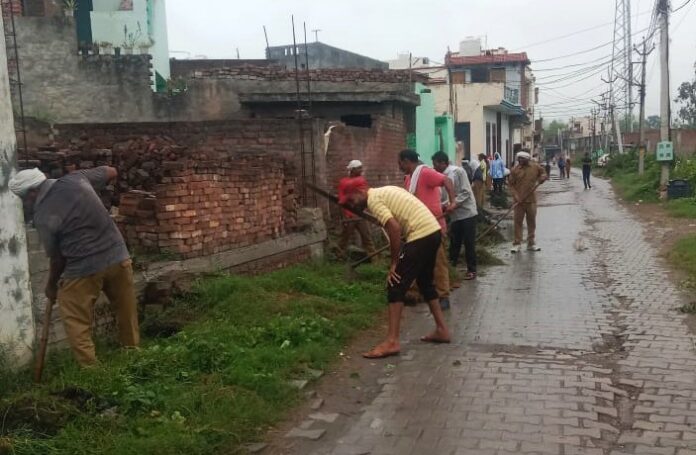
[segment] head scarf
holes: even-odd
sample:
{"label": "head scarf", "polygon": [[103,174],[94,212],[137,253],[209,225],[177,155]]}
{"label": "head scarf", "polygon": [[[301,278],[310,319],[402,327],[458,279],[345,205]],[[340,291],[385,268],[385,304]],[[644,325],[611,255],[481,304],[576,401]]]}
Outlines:
{"label": "head scarf", "polygon": [[10,180],[8,185],[10,190],[16,195],[23,198],[30,190],[37,188],[46,180],[46,176],[37,167],[32,169],[22,170],[13,176]]}

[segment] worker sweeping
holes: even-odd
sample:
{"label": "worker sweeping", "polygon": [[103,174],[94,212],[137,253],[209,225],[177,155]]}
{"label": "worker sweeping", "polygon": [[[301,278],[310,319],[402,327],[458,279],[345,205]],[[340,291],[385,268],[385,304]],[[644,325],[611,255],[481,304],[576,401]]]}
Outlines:
{"label": "worker sweeping", "polygon": [[56,180],[47,180],[44,174],[37,168],[20,171],[9,181],[9,189],[22,200],[27,212],[33,214],[34,225],[50,261],[49,275],[45,293],[50,301],[57,300],[67,337],[76,359],[81,366],[91,366],[97,362],[92,336],[93,306],[103,290],[116,312],[120,344],[132,348],[139,344],[139,330],[131,260],[124,239],[95,191],[102,188],[118,176],[114,167],[103,166],[92,169],[74,172]]}
{"label": "worker sweeping", "polygon": [[526,218],[527,230],[527,250],[532,251],[540,251],[535,240],[537,205],[536,200],[536,187],[548,179],[546,172],[538,163],[532,162],[530,154],[526,152],[520,152],[516,155],[518,163],[511,171],[508,182],[514,201],[514,239],[512,249],[513,254],[520,252],[523,235],[523,224]]}
{"label": "worker sweeping", "polygon": [[[428,304],[436,325],[435,331],[420,339],[425,342],[440,343],[450,343],[450,334],[446,326],[433,279],[433,275],[436,259],[442,239],[441,226],[429,209],[417,198],[403,188],[388,186],[369,190],[367,185],[358,183],[347,187],[339,203],[349,209],[361,213],[367,209],[383,225],[389,237],[391,260],[387,281],[388,319],[388,331],[386,340],[362,356],[373,359],[398,355],[400,351],[400,325],[404,304],[405,296],[412,283],[416,281]],[[405,236],[405,243],[401,241],[402,232]]]}
{"label": "worker sweeping", "polygon": [[[346,257],[349,244],[356,230],[359,234],[363,248],[368,256],[375,254],[375,246],[370,233],[370,228],[367,221],[357,216],[348,210],[344,210],[343,228],[339,245],[339,256]],[[344,177],[339,181],[338,188],[338,198],[342,197],[345,188],[357,181],[366,185],[368,184],[363,176],[363,166],[361,161],[357,160],[353,160],[348,163],[347,168],[348,176]]]}

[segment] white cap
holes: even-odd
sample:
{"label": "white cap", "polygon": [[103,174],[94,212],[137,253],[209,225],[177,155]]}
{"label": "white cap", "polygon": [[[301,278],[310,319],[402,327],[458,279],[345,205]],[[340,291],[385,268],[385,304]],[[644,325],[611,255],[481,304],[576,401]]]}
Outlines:
{"label": "white cap", "polygon": [[521,159],[520,158],[529,160],[531,159],[531,155],[527,152],[521,151],[522,152],[518,152],[516,156],[517,159]]}
{"label": "white cap", "polygon": [[362,167],[362,162],[358,160],[351,160],[347,166],[347,169],[350,170],[357,168]]}
{"label": "white cap", "polygon": [[46,176],[38,168],[29,169],[20,171],[13,176],[8,183],[9,188],[16,196],[23,197],[31,190],[37,188],[46,180]]}

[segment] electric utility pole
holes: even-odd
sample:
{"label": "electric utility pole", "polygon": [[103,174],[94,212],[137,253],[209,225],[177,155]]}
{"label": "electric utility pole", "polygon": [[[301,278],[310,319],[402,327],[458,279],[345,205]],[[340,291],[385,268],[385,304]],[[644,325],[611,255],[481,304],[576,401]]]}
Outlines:
{"label": "electric utility pole", "polygon": [[[658,13],[660,17],[660,54],[661,76],[661,91],[660,95],[661,113],[661,141],[670,141],[670,103],[669,80],[669,19],[670,5],[669,0],[658,0]],[[669,182],[670,162],[662,162],[661,167],[660,186],[663,191]]]}
{"label": "electric utility pole", "polygon": [[645,37],[643,38],[642,45],[642,51],[635,47],[635,51],[643,58],[640,62],[641,66],[641,80],[639,86],[640,105],[639,122],[639,174],[644,175],[645,155],[646,151],[645,140],[645,108],[646,86],[646,69],[647,57],[654,49],[654,44],[649,51],[646,48],[647,46]]}
{"label": "electric utility pole", "polygon": [[615,140],[618,147],[619,154],[624,154],[623,143],[621,135],[620,124],[618,117],[615,112],[614,95],[614,84],[618,78],[618,76],[615,76],[609,80],[602,79],[603,82],[610,84],[609,107],[609,113],[611,121],[612,127],[614,130]]}

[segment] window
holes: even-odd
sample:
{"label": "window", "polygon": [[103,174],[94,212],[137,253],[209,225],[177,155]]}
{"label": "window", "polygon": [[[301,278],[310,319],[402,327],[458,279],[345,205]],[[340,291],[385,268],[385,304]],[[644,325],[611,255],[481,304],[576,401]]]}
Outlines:
{"label": "window", "polygon": [[486,155],[489,156],[491,155],[491,124],[490,122],[486,122]]}
{"label": "window", "polygon": [[490,71],[490,81],[493,82],[506,82],[506,71],[504,67],[500,67],[496,68],[491,68]]}
{"label": "window", "polygon": [[489,72],[488,68],[471,68],[471,83],[478,83],[489,82]]}
{"label": "window", "polygon": [[370,115],[353,114],[355,115],[347,115],[341,116],[340,120],[347,126],[351,126],[365,128],[372,128],[372,119]]}
{"label": "window", "polygon": [[493,143],[492,151],[488,150],[487,156],[492,156],[494,152],[495,152],[499,151],[499,147],[497,135],[497,125],[493,123],[492,128],[492,134],[491,132],[492,140],[492,145]]}

